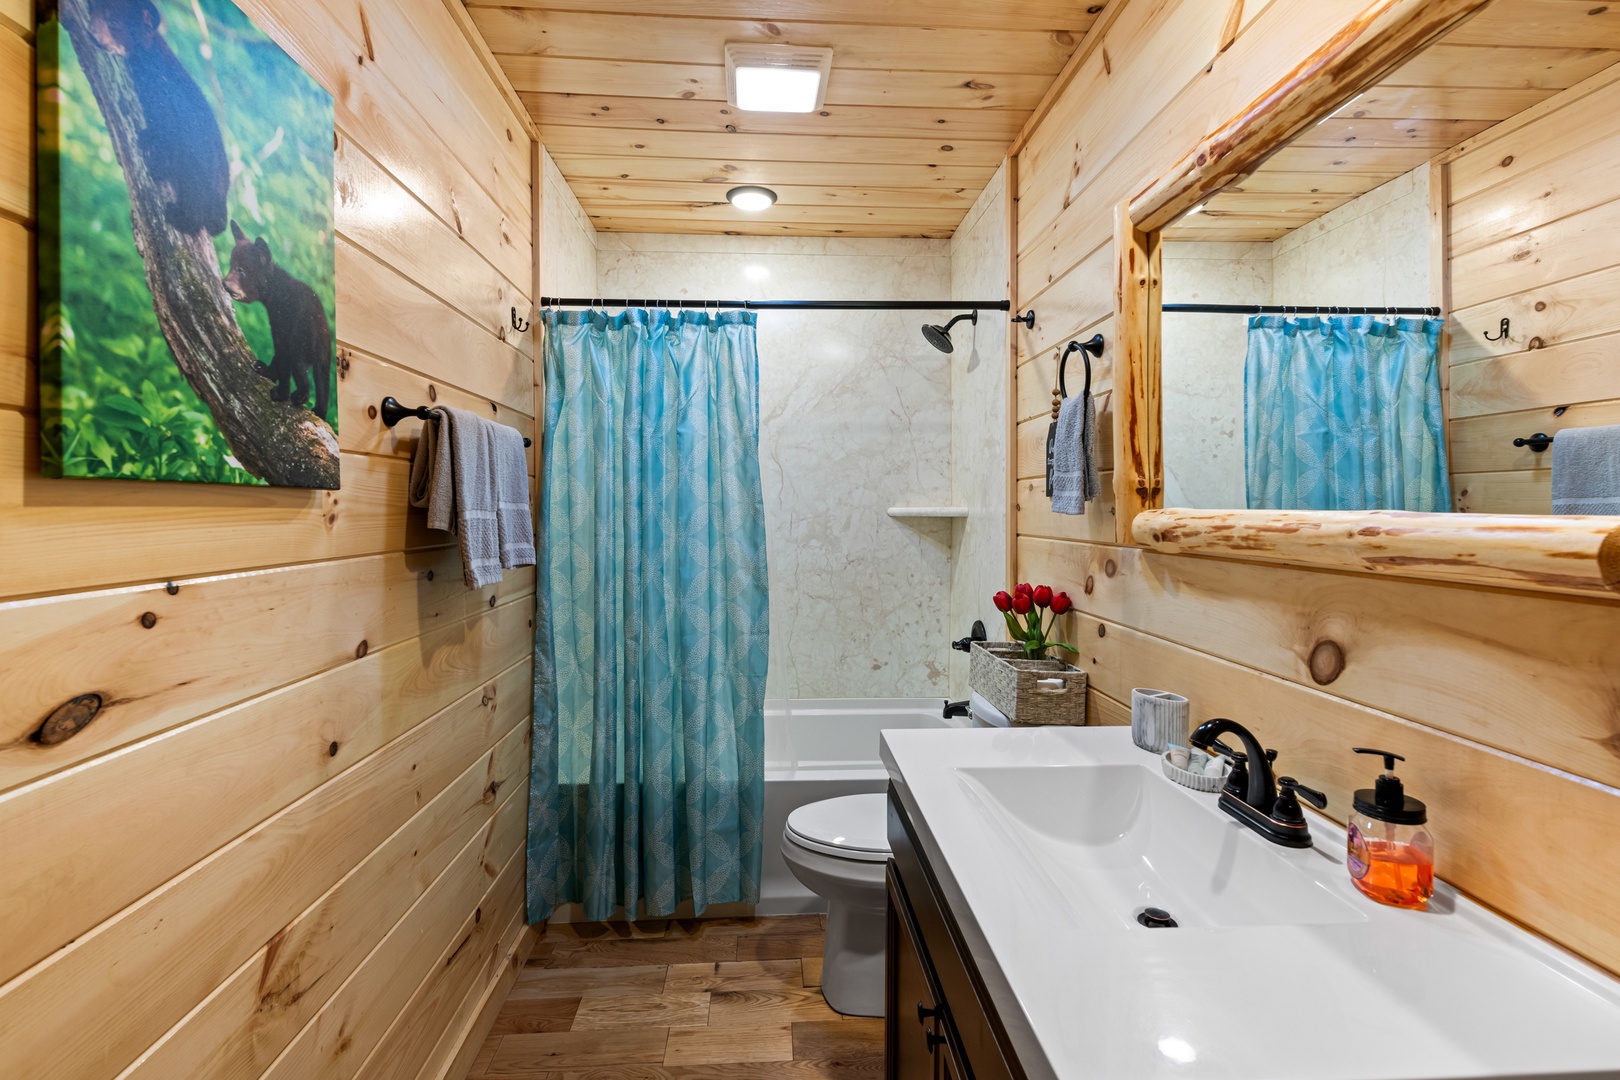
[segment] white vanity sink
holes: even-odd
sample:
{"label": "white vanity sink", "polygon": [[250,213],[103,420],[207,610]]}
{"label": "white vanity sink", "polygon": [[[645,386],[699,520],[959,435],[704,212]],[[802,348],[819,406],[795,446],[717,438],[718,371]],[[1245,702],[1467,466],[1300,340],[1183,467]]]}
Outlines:
{"label": "white vanity sink", "polygon": [[[1427,913],[1378,906],[1355,891],[1344,866],[1344,831],[1324,818],[1308,814],[1316,847],[1296,850],[1273,845],[1218,810],[1215,795],[1191,792],[1162,777],[1155,756],[1135,749],[1125,728],[885,731],[883,757],[928,863],[1024,1071],[1032,1078],[1218,1077],[1251,1080],[1407,1080],[1473,1077],[1620,1077],[1620,981],[1459,896],[1442,881]],[[1135,917],[1147,905],[1169,911],[1177,927],[1145,928]]]}
{"label": "white vanity sink", "polygon": [[1246,843],[1238,831],[1166,782],[1162,774],[1142,765],[1083,765],[958,768],[957,775],[1011,848],[1025,859],[1028,874],[1051,885],[1059,902],[1098,929],[1113,928],[1132,935],[1143,929],[1136,917],[1147,906],[1168,911],[1180,927],[1223,927],[1364,922],[1367,915],[1280,856],[1275,845]]}

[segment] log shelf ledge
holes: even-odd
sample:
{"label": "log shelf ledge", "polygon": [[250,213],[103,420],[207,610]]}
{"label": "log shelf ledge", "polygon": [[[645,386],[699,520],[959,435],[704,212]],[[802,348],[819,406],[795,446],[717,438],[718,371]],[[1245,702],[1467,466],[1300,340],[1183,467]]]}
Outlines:
{"label": "log shelf ledge", "polygon": [[1132,522],[1133,540],[1146,549],[1162,553],[1206,556],[1512,589],[1620,599],[1620,516],[1560,517],[1372,511],[1338,512],[1255,510],[1201,510],[1172,508],[1142,510]]}

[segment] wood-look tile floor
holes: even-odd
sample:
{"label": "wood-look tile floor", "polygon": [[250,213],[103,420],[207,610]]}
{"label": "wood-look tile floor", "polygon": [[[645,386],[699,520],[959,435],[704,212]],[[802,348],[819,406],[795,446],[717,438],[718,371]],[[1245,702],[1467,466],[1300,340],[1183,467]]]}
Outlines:
{"label": "wood-look tile floor", "polygon": [[880,1019],[846,1018],[828,1008],[819,990],[824,917],[807,915],[741,919],[642,921],[635,924],[557,924],[548,928],[514,985],[472,1069],[469,1080],[873,1080],[882,1075],[883,1023]]}

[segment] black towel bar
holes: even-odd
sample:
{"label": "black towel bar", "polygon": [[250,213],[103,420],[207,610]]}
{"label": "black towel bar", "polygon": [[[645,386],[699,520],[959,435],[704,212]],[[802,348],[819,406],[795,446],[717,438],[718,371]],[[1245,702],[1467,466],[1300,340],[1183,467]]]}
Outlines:
{"label": "black towel bar", "polygon": [[[392,427],[406,417],[413,417],[426,420],[432,416],[428,406],[409,408],[404,406],[391,395],[384,398],[380,407],[380,416],[385,426]],[[525,436],[523,443],[526,448],[532,446],[532,441]]]}

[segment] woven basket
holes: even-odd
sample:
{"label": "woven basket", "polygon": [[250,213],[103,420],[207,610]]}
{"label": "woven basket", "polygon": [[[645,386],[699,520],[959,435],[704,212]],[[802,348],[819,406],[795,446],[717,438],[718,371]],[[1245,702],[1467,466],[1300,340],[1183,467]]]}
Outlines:
{"label": "woven basket", "polygon": [[970,659],[970,687],[1006,715],[1010,722],[1021,725],[1063,725],[1078,726],[1084,724],[1087,677],[1084,671],[1056,660],[1029,660],[1024,658],[1022,647],[1015,643],[975,643]]}

